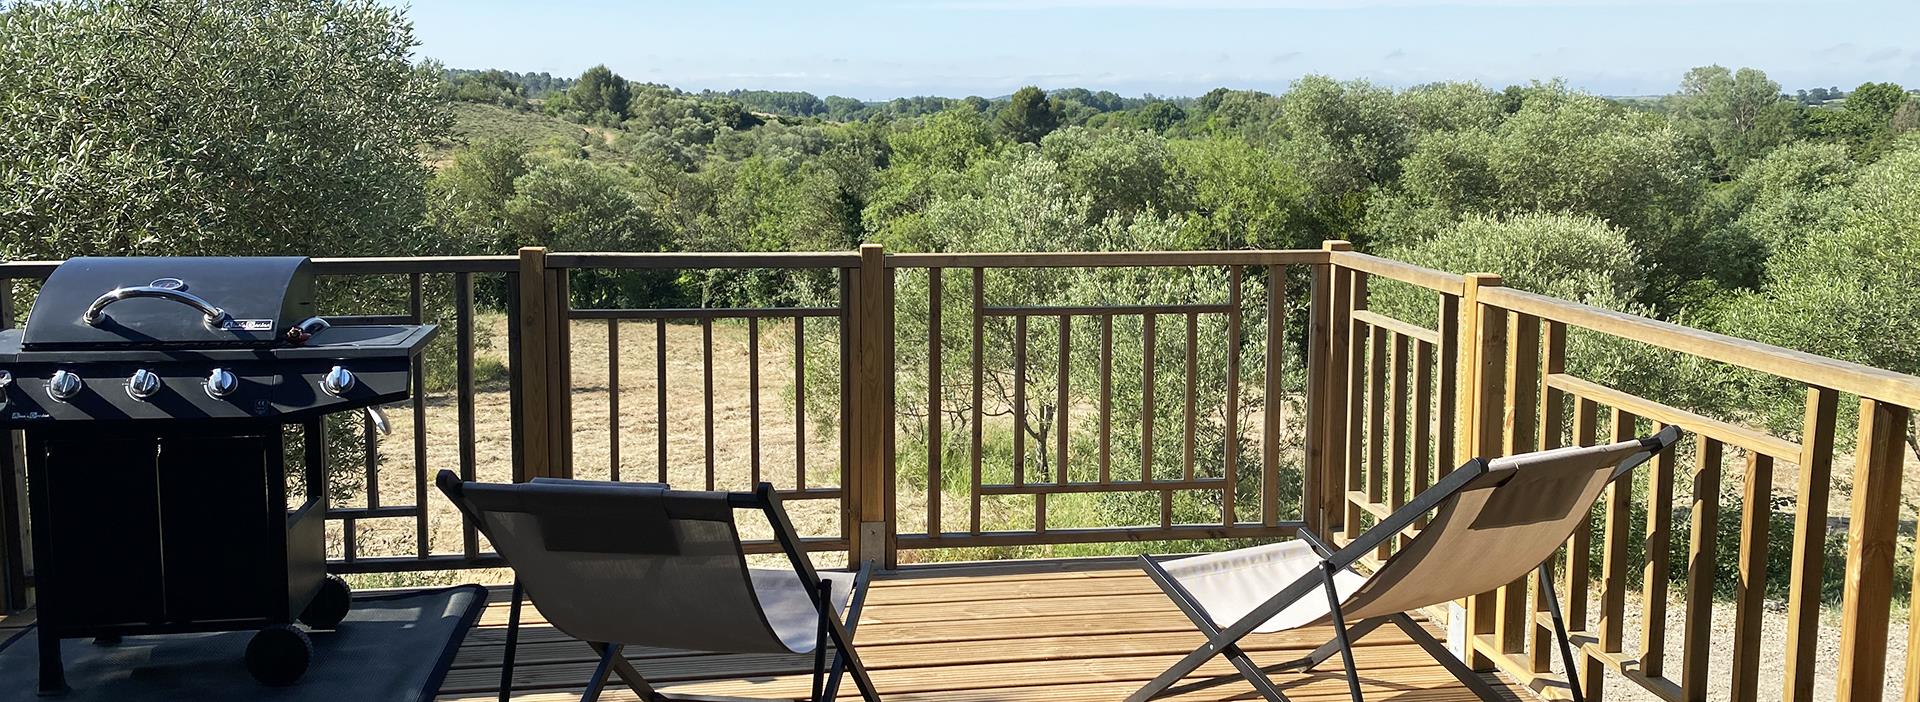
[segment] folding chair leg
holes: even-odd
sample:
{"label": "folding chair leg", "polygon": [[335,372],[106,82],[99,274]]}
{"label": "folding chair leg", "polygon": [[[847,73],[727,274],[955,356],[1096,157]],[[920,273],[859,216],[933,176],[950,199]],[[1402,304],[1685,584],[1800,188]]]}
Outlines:
{"label": "folding chair leg", "polygon": [[602,654],[582,696],[581,702],[596,702],[612,672],[614,660],[622,658],[621,653],[624,647],[620,644],[597,644],[596,648],[601,648]]}
{"label": "folding chair leg", "polygon": [[[1335,654],[1341,652],[1340,638],[1336,635],[1304,657],[1283,663],[1271,670],[1282,671],[1298,668],[1302,672],[1310,672]],[[1367,619],[1353,625],[1347,632],[1347,640],[1350,645],[1357,642],[1385,623],[1385,619],[1377,618]]]}
{"label": "folding chair leg", "polygon": [[[852,638],[856,632],[871,578],[872,564],[867,562],[859,571],[852,586],[852,593],[844,624],[848,637]],[[844,650],[836,649],[835,656],[822,699],[829,702],[836,698],[848,656],[844,655]],[[872,694],[862,692],[870,702],[878,702],[877,692]],[[830,596],[822,600],[830,602]]]}
{"label": "folding chair leg", "polygon": [[[1150,577],[1213,645],[1220,642],[1221,632],[1193,600],[1190,594],[1155,561],[1144,557],[1141,559],[1144,569]],[[1225,642],[1218,646],[1219,654],[1227,658],[1262,697],[1270,702],[1286,702],[1287,698],[1277,689],[1264,671],[1233,642]],[[1128,702],[1144,702],[1166,692],[1179,678],[1165,680],[1155,679],[1128,698]]]}
{"label": "folding chair leg", "polygon": [[523,587],[516,577],[511,593],[511,603],[499,691],[499,702],[507,702],[511,696],[523,596]]}
{"label": "folding chair leg", "polygon": [[[824,702],[826,687],[826,651],[828,643],[828,631],[829,625],[826,611],[822,609],[819,613],[814,654],[812,682],[810,699],[816,702]],[[831,582],[823,579],[816,584],[822,601],[831,602]],[[839,659],[836,655],[836,668]]]}
{"label": "folding chair leg", "polygon": [[1341,607],[1342,603],[1336,588],[1335,578],[1338,568],[1329,562],[1323,562],[1322,569],[1324,580],[1324,588],[1329,604],[1329,610],[1335,630],[1335,639],[1338,643],[1343,658],[1351,698],[1353,702],[1363,702],[1354,655]]}
{"label": "folding chair leg", "polygon": [[1584,702],[1584,694],[1578,675],[1576,662],[1563,619],[1550,568],[1547,563],[1543,563],[1538,570],[1541,592],[1546,599],[1557,642],[1566,672],[1573,702]]}

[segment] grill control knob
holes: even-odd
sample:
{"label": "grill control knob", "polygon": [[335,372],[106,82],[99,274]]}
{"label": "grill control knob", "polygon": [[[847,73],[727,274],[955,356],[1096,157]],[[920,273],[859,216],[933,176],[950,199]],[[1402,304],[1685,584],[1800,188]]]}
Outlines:
{"label": "grill control knob", "polygon": [[61,402],[67,402],[79,394],[85,387],[84,382],[80,376],[67,370],[58,370],[50,378],[47,387],[47,393],[51,399]]}
{"label": "grill control knob", "polygon": [[159,392],[162,386],[162,381],[158,375],[147,369],[138,369],[129,379],[127,385],[127,392],[132,398],[143,401],[150,398]]}
{"label": "grill control knob", "polygon": [[327,394],[334,397],[340,397],[354,388],[358,382],[353,373],[341,366],[333,366],[320,381],[320,388]]}
{"label": "grill control knob", "polygon": [[213,398],[224,398],[230,396],[238,389],[238,378],[230,371],[223,368],[216,368],[210,373],[205,382],[206,391]]}

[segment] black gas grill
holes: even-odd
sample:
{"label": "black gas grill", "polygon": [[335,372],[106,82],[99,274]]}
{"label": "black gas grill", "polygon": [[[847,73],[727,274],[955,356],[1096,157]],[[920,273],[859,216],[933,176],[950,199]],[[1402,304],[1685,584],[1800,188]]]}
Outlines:
{"label": "black gas grill", "polygon": [[[315,314],[312,265],[302,258],[74,258],[59,266],[42,287],[24,329],[0,331],[0,427],[25,429],[43,694],[65,690],[60,640],[85,637],[107,646],[127,635],[258,629],[246,653],[249,670],[265,684],[288,684],[304,673],[312,654],[311,641],[293,622],[330,629],[346,615],[349,603],[345,582],[324,572],[324,521],[327,508],[322,415],[363,408],[380,430],[386,425],[375,406],[408,397],[412,358],[436,332],[434,325],[334,325]],[[288,424],[305,426],[304,502],[289,509],[283,432]]]}

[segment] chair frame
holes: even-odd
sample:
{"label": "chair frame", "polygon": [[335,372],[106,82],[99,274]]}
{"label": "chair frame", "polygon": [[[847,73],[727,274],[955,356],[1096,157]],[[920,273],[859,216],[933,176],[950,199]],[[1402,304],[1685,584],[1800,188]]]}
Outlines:
{"label": "chair frame", "polygon": [[[1216,626],[1201,604],[1157,561],[1145,554],[1139,557],[1140,566],[1208,640],[1128,697],[1125,702],[1145,702],[1170,693],[1186,692],[1233,682],[1230,676],[1174,686],[1217,655],[1226,657],[1257,693],[1270,702],[1287,702],[1286,696],[1274,685],[1268,674],[1296,669],[1307,672],[1336,653],[1342,654],[1351,701],[1364,702],[1353,653],[1353,643],[1387,622],[1396,625],[1482,700],[1499,700],[1503,697],[1404,612],[1360,621],[1347,627],[1333,577],[1400,534],[1491,469],[1487,461],[1477,457],[1446,476],[1339,549],[1335,549],[1304,528],[1297,533],[1323,559],[1314,572],[1305,573],[1250,612],[1223,629]],[[1237,644],[1261,625],[1316,589],[1322,589],[1328,599],[1334,637],[1304,657],[1262,669]],[[1574,702],[1584,702],[1583,691],[1548,563],[1541,563],[1535,570],[1553,622],[1556,642],[1565,665]],[[1621,460],[1608,481],[1617,481],[1678,440],[1678,427],[1670,427],[1642,441],[1645,448]]]}
{"label": "chair frame", "polygon": [[[853,582],[845,620],[831,603],[830,582],[821,578],[800,546],[800,540],[772,483],[761,482],[752,493],[728,493],[729,508],[759,510],[769,519],[777,542],[801,581],[813,585],[807,589],[819,614],[819,626],[813,658],[811,699],[820,702],[836,699],[844,673],[850,673],[864,701],[880,702],[880,697],[852,643],[872,575],[872,563],[863,563]],[[686,701],[691,702],[746,702],[749,698],[695,695],[671,695],[655,690],[622,654],[625,644],[602,642],[586,642],[601,656],[581,698],[582,702],[595,702],[615,675],[644,702]],[[517,577],[512,589],[508,629],[501,674],[499,700],[506,702],[511,694],[524,590]],[[465,513],[459,478],[444,470],[437,483]],[[835,652],[830,666],[826,655],[829,644]],[[477,525],[484,523],[471,514],[465,515]]]}

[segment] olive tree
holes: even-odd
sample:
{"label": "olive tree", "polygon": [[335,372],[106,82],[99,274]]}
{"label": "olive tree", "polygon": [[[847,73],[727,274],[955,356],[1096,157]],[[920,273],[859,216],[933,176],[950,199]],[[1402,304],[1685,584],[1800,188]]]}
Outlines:
{"label": "olive tree", "polygon": [[0,15],[0,148],[0,258],[43,258],[95,254],[327,254],[429,252],[438,248],[421,226],[427,170],[417,148],[441,136],[448,123],[437,97],[439,70],[411,62],[415,39],[401,11],[370,0],[196,2],[192,0],[61,0],[6,5]]}

